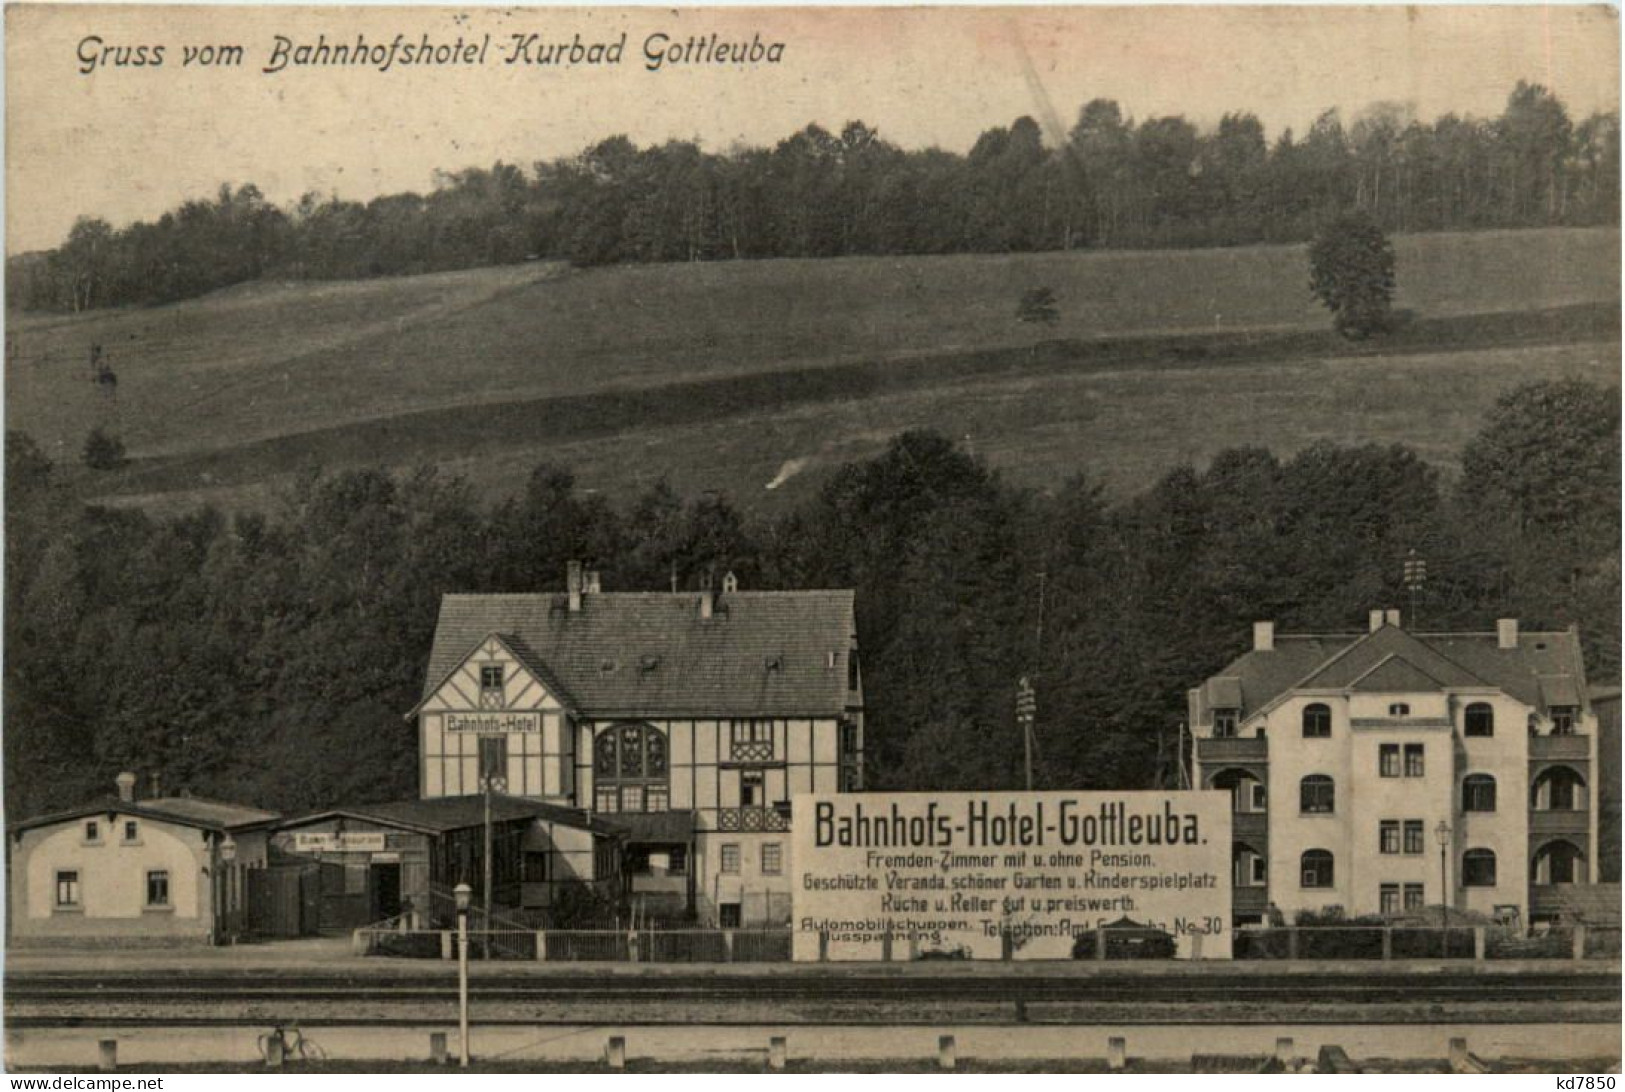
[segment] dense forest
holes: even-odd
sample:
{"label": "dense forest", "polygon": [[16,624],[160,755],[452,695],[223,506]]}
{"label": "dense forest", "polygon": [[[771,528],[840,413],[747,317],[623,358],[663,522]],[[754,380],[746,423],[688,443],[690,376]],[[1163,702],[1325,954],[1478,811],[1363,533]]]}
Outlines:
{"label": "dense forest", "polygon": [[1286,631],[1359,631],[1370,607],[1413,606],[1401,578],[1410,549],[1428,561],[1428,581],[1414,603],[1423,628],[1491,629],[1497,616],[1519,616],[1527,627],[1581,626],[1593,680],[1618,679],[1620,632],[1620,392],[1567,380],[1507,392],[1461,455],[1461,476],[1448,482],[1407,447],[1313,445],[1284,458],[1257,447],[1225,451],[1204,468],[1176,467],[1146,492],[1111,501],[1085,472],[1050,494],[1020,490],[937,434],[903,433],[877,458],[840,467],[802,507],[777,519],[749,519],[721,496],[684,499],[663,485],[619,503],[578,488],[567,470],[538,466],[521,494],[482,508],[464,482],[429,468],[401,476],[358,470],[303,478],[268,511],[227,516],[209,509],[170,519],[78,504],[28,436],[6,435],[5,791],[11,818],[107,792],[120,768],[161,772],[165,785],[286,810],[414,795],[416,729],[402,718],[417,699],[442,593],[561,590],[567,559],[586,559],[602,571],[605,590],[697,588],[706,575],[734,571],[745,588],[855,587],[868,702],[871,778],[878,788],[1018,787],[1022,753],[1012,705],[1018,676],[1032,674],[1038,691],[1038,778],[1043,787],[1150,786],[1170,780],[1187,690],[1247,646],[1252,620],[1273,619]]}
{"label": "dense forest", "polygon": [[1228,113],[1207,133],[1181,116],[1130,118],[1116,102],[1098,99],[1083,106],[1066,140],[1049,144],[1031,116],[983,132],[968,153],[901,149],[858,120],[834,133],[812,124],[772,147],[711,152],[690,141],[640,148],[622,135],[605,139],[576,156],[536,163],[530,172],[510,163],[441,174],[429,194],[401,193],[362,203],[309,193],[290,208],[277,208],[252,184],[222,186],[216,200],[191,200],[156,220],[116,229],[101,219],[81,218],[61,247],[8,260],[7,304],[17,308],[67,311],[178,300],[256,278],[334,279],[417,273],[550,258],[582,264],[872,255],[1061,250],[1083,247],[1189,247],[1307,240],[1335,215],[1359,207],[1388,232],[1618,223],[1620,183],[1619,117],[1609,112],[1575,122],[1558,98],[1540,85],[1519,82],[1498,119],[1442,116],[1429,124],[1393,104],[1378,104],[1346,125],[1335,110],[1324,112],[1306,132],[1269,135],[1252,113]]}

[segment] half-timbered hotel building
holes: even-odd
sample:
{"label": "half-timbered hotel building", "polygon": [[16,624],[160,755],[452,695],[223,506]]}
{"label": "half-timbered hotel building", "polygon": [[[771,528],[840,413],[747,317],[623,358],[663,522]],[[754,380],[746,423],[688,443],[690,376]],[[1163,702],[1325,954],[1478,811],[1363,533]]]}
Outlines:
{"label": "half-timbered hotel building", "polygon": [[1272,904],[1286,915],[1336,904],[1351,914],[1402,915],[1442,904],[1523,925],[1559,917],[1568,886],[1598,882],[1598,723],[1589,699],[1577,632],[1532,632],[1505,618],[1490,632],[1424,633],[1402,629],[1398,611],[1372,611],[1364,634],[1279,635],[1268,621],[1255,624],[1253,648],[1189,693],[1198,786],[1229,790],[1233,801],[1233,911],[1237,923],[1259,922]]}
{"label": "half-timbered hotel building", "polygon": [[854,791],[862,780],[863,708],[852,591],[741,591],[730,574],[717,592],[603,593],[597,576],[572,563],[563,594],[447,595],[442,603],[422,700],[410,714],[419,725],[421,796],[428,798],[476,793],[489,776],[508,794],[579,808],[626,831],[624,868],[633,901],[645,912],[675,916],[693,912],[702,923],[732,926],[785,922],[790,914],[789,809],[795,793]]}

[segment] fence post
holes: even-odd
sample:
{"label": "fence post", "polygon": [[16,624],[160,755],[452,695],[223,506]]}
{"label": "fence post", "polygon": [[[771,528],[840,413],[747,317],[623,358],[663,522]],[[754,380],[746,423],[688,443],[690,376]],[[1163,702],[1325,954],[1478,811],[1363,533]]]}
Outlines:
{"label": "fence post", "polygon": [[1190,959],[1194,961],[1200,961],[1203,957],[1203,941],[1204,937],[1202,933],[1198,932],[1192,934],[1192,942]]}
{"label": "fence post", "polygon": [[432,1032],[430,1036],[430,1053],[433,1064],[440,1066],[445,1066],[448,1060],[447,1041],[447,1032]]}
{"label": "fence post", "polygon": [[1106,950],[1106,932],[1103,927],[1096,926],[1095,931],[1095,957],[1096,961],[1105,961],[1107,957]]}
{"label": "fence post", "polygon": [[1295,960],[1298,958],[1299,940],[1299,929],[1295,926],[1287,926],[1288,952],[1288,960]]}
{"label": "fence post", "polygon": [[625,1038],[621,1036],[610,1036],[606,1048],[606,1062],[609,1068],[617,1070],[624,1069],[626,1059]]}
{"label": "fence post", "polygon": [[116,1039],[103,1039],[98,1042],[98,1069],[103,1072],[114,1072],[118,1069],[117,1056],[117,1048],[118,1044]]}
{"label": "fence post", "polygon": [[769,1043],[769,1068],[776,1071],[781,1071],[786,1068],[787,1060],[787,1042],[785,1036],[772,1036]]}
{"label": "fence post", "polygon": [[818,962],[827,962],[829,958],[829,932],[820,930],[819,937]]}
{"label": "fence post", "polygon": [[1114,1036],[1108,1038],[1108,1067],[1110,1071],[1121,1072],[1126,1066],[1126,1037]]}
{"label": "fence post", "polygon": [[1294,1040],[1289,1037],[1277,1037],[1275,1044],[1275,1058],[1284,1066],[1291,1066],[1295,1060]]}
{"label": "fence post", "polygon": [[1574,960],[1583,960],[1585,955],[1587,928],[1585,924],[1577,924],[1573,926],[1572,939],[1572,956]]}
{"label": "fence post", "polygon": [[1393,956],[1393,931],[1391,926],[1384,926],[1382,930],[1382,960],[1386,962],[1392,960]]}
{"label": "fence post", "polygon": [[1466,1037],[1454,1037],[1449,1040],[1449,1054],[1448,1059],[1453,1070],[1465,1062],[1468,1054]]}
{"label": "fence post", "polygon": [[447,930],[442,930],[439,935],[440,939],[441,959],[446,960],[450,960],[454,958],[453,940],[452,933]]}
{"label": "fence post", "polygon": [[536,930],[534,936],[535,960],[539,962],[545,962],[547,959],[546,930]]}
{"label": "fence post", "polygon": [[635,931],[631,931],[627,935],[626,957],[628,962],[635,963],[639,962],[639,956],[638,935]]}
{"label": "fence post", "polygon": [[368,954],[370,949],[371,934],[361,929],[355,929],[352,935],[352,953],[357,956],[364,956]]}
{"label": "fence post", "polygon": [[1487,938],[1487,929],[1483,926],[1473,926],[1473,957],[1475,961],[1482,961],[1486,960]]}
{"label": "fence post", "polygon": [[952,1071],[956,1068],[956,1044],[954,1035],[940,1035],[939,1039],[938,1052],[938,1061],[940,1069]]}
{"label": "fence post", "polygon": [[882,946],[881,961],[888,963],[892,961],[893,955],[893,936],[889,929],[882,935]]}

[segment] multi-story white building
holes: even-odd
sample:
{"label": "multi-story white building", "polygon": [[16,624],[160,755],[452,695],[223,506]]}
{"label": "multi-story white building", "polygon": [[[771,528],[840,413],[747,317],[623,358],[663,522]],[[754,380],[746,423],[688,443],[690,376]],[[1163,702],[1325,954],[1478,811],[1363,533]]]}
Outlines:
{"label": "multi-story white building", "polygon": [[1597,881],[1597,725],[1589,701],[1577,632],[1524,632],[1509,618],[1487,633],[1414,633],[1401,628],[1398,611],[1373,611],[1365,634],[1278,635],[1269,621],[1254,624],[1254,647],[1189,694],[1196,774],[1200,787],[1229,789],[1234,800],[1234,916],[1237,923],[1258,922],[1272,903],[1285,914],[1337,904],[1353,914],[1399,914],[1444,904],[1527,924],[1559,912],[1558,888]]}
{"label": "multi-story white building", "polygon": [[483,773],[497,774],[506,793],[577,807],[618,824],[627,832],[625,867],[633,899],[651,912],[695,912],[702,922],[732,925],[787,921],[790,913],[789,814],[793,794],[856,790],[862,779],[863,705],[852,591],[749,592],[727,576],[719,593],[604,593],[596,575],[571,564],[564,594],[447,595],[442,602],[423,699],[411,714],[419,720],[421,795],[426,798],[479,792]]}

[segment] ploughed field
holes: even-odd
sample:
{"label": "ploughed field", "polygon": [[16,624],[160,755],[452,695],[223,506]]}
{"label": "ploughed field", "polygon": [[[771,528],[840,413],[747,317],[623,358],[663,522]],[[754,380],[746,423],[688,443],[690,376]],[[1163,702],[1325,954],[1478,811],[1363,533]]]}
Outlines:
{"label": "ploughed field", "polygon": [[[1183,251],[776,261],[624,267],[577,271],[548,263],[363,282],[245,285],[180,305],[72,316],[11,316],[7,342],[7,426],[31,433],[88,495],[166,508],[194,503],[253,504],[302,468],[438,463],[465,474],[489,497],[512,492],[538,461],[573,467],[582,485],[624,498],[666,473],[682,492],[718,489],[748,508],[798,501],[839,462],[871,456],[901,428],[930,427],[957,438],[1016,481],[1041,487],[1085,470],[1121,489],[1139,489],[1180,460],[1200,462],[1226,446],[1263,443],[1284,455],[1314,440],[1406,442],[1447,467],[1500,392],[1530,378],[1573,377],[1618,382],[1619,231],[1563,229],[1401,237],[1395,240],[1405,331],[1380,343],[1352,346],[1329,335],[1327,314],[1310,298],[1302,246]],[[125,470],[93,474],[77,466],[84,435],[98,424],[121,436],[133,460]],[[1016,300],[1038,285],[1055,290],[1061,318],[1050,327],[1016,321]],[[118,384],[97,384],[90,358],[96,345]]]}

